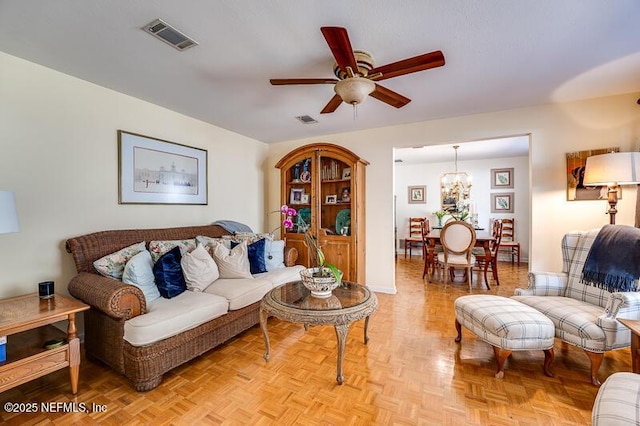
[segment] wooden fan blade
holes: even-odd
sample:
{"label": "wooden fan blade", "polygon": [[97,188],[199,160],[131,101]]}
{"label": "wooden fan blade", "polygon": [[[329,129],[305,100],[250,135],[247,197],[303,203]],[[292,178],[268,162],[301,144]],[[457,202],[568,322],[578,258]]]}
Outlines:
{"label": "wooden fan blade", "polygon": [[384,87],[380,85],[376,84],[376,88],[370,95],[370,96],[397,108],[401,108],[410,102],[412,100],[400,94]]}
{"label": "wooden fan blade", "polygon": [[337,94],[333,96],[333,97],[323,109],[320,113],[322,114],[334,112],[340,105],[343,101]]}
{"label": "wooden fan blade", "polygon": [[351,67],[354,72],[357,72],[358,68],[351,44],[346,29],[341,27],[321,27],[321,31],[338,65],[343,72],[347,72],[347,67]]}
{"label": "wooden fan blade", "polygon": [[303,78],[301,79],[270,79],[270,83],[273,85],[291,85],[314,84],[334,84],[338,82],[338,79],[323,79],[319,78],[315,79],[307,78]]}
{"label": "wooden fan blade", "polygon": [[406,59],[371,69],[368,74],[382,73],[381,77],[375,79],[379,81],[394,77],[400,76],[441,66],[445,65],[445,59],[443,54],[440,50]]}

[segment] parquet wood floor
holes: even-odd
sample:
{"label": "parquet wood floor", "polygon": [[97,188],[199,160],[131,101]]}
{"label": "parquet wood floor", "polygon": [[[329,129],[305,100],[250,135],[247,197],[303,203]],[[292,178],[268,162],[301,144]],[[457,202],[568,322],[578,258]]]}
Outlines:
{"label": "parquet wood floor", "polygon": [[[252,328],[231,341],[165,375],[164,381],[157,389],[144,393],[134,392],[125,379],[102,365],[84,359],[81,366],[79,392],[75,398],[70,392],[68,374],[63,370],[0,394],[0,405],[9,402],[38,403],[38,413],[24,414],[8,413],[0,407],[0,419],[4,424],[29,425],[148,425],[370,425],[585,425],[590,423],[591,409],[597,390],[588,381],[589,361],[582,351],[556,341],[555,379],[543,375],[543,352],[516,352],[507,360],[505,379],[494,379],[495,361],[491,347],[464,330],[462,344],[455,344],[453,302],[456,297],[469,294],[468,286],[462,282],[453,284],[429,283],[422,280],[422,261],[417,257],[405,260],[400,255],[397,261],[397,295],[378,294],[379,307],[369,323],[370,344],[363,344],[363,320],[351,326],[344,361],[345,383],[341,387],[336,384],[336,336],[332,327],[311,327],[306,333],[303,326],[270,318],[269,325],[272,353],[270,362],[263,361],[264,343],[258,326]],[[510,296],[516,286],[526,286],[527,264],[519,268],[508,263],[500,263],[501,286],[488,289],[474,282],[473,293]],[[600,371],[601,382],[616,371],[631,371],[629,349],[607,353]],[[93,404],[103,405],[105,412],[79,413],[43,413],[40,402],[84,403],[89,410]]]}

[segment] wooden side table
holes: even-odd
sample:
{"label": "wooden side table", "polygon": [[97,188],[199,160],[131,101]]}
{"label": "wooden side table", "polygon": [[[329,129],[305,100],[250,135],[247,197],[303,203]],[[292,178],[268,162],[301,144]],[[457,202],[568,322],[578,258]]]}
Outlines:
{"label": "wooden side table", "polygon": [[[37,293],[0,300],[0,336],[7,336],[6,360],[0,363],[0,392],[1,392],[63,368],[69,367],[72,394],[77,394],[80,360],[80,346],[75,323],[75,313],[90,309],[88,305],[65,296],[57,295],[49,299],[40,299]],[[44,343],[53,339],[64,339],[64,344],[52,349],[44,349]],[[68,319],[68,325],[66,334],[51,324]]]}
{"label": "wooden side table", "polygon": [[626,319],[617,318],[618,321],[631,330],[631,345],[632,367],[632,371],[635,373],[640,373],[640,351],[639,353],[640,345],[640,320],[636,320]]}

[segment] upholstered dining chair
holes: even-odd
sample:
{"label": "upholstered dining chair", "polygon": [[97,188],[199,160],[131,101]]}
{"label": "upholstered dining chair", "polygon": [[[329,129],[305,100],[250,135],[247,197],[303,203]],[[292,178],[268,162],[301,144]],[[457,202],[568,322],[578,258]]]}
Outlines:
{"label": "upholstered dining chair", "polygon": [[442,253],[438,253],[438,265],[443,272],[445,284],[448,282],[450,268],[456,269],[463,268],[465,269],[470,291],[472,282],[472,269],[476,261],[476,257],[471,253],[476,241],[476,233],[472,225],[464,221],[457,220],[448,222],[445,224],[440,233],[440,239],[443,249]]}
{"label": "upholstered dining chair", "polygon": [[515,236],[515,219],[504,218],[506,219],[501,219],[502,224],[501,243],[499,250],[504,252],[506,251],[511,257],[511,262],[514,263],[514,257],[517,261],[518,267],[520,264],[520,243],[516,241]]}
{"label": "upholstered dining chair", "polygon": [[407,249],[410,255],[413,247],[420,247],[424,256],[425,249],[423,245],[422,232],[422,227],[424,223],[427,219],[423,217],[409,217],[409,235],[405,240],[404,249],[404,253],[405,259],[407,256]]}
{"label": "upholstered dining chair", "polygon": [[496,285],[499,285],[498,266],[498,252],[500,247],[502,236],[502,229],[503,225],[501,220],[493,220],[492,233],[493,240],[489,242],[489,251],[490,259],[487,263],[485,248],[474,248],[472,252],[476,257],[478,269],[482,271],[487,288],[490,288],[487,277],[487,273],[490,269]]}

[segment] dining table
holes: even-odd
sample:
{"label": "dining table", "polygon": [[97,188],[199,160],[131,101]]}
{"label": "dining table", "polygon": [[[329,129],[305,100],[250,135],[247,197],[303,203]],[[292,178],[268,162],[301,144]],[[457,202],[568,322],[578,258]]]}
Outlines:
{"label": "dining table", "polygon": [[[427,254],[425,258],[425,265],[424,270],[425,274],[427,273],[430,265],[432,269],[432,274],[436,264],[436,246],[441,245],[440,238],[441,229],[435,229],[433,227],[425,237],[427,244]],[[480,247],[484,248],[484,269],[483,271],[487,287],[490,288],[486,275],[491,259],[491,254],[490,245],[495,239],[491,232],[485,230],[476,231],[476,236],[475,247]],[[493,278],[497,281],[497,269],[492,267]]]}

